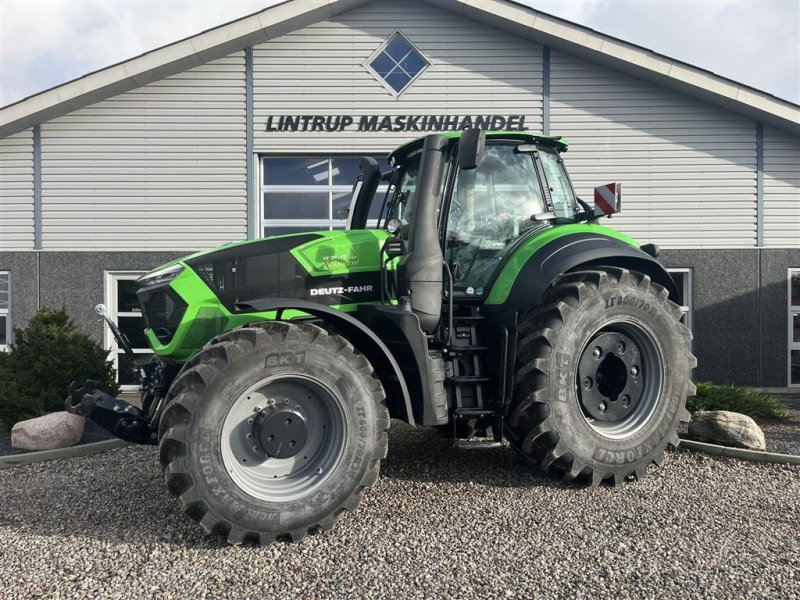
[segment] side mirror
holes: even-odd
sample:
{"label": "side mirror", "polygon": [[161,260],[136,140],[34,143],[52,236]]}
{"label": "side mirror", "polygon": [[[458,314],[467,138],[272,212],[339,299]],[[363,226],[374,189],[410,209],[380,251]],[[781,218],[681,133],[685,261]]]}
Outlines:
{"label": "side mirror", "polygon": [[485,145],[485,131],[481,129],[471,128],[463,131],[458,144],[458,165],[460,169],[465,170],[475,169],[480,161]]}
{"label": "side mirror", "polygon": [[619,213],[621,210],[621,183],[615,182],[594,188],[594,213],[597,217]]}
{"label": "side mirror", "polygon": [[108,315],[108,312],[106,307],[104,304],[100,303],[95,306],[95,310],[97,314],[104,317]]}

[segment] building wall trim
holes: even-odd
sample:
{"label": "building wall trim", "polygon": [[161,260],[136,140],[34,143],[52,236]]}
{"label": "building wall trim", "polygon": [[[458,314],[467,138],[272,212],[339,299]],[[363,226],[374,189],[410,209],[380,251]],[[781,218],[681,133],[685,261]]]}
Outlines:
{"label": "building wall trim", "polygon": [[544,44],[542,54],[543,60],[542,83],[542,132],[548,136],[550,133],[550,47]]}
{"label": "building wall trim", "polygon": [[42,249],[42,184],[41,129],[41,125],[33,125],[33,189],[34,195],[33,199],[34,203],[33,209],[34,231],[34,249]]}
{"label": "building wall trim", "polygon": [[257,201],[255,193],[254,174],[255,165],[254,156],[254,129],[253,68],[253,50],[252,46],[245,49],[245,100],[246,122],[246,194],[247,198],[246,205],[246,234],[248,239],[253,239],[257,237],[255,206]]}
{"label": "building wall trim", "polygon": [[756,231],[756,246],[760,248],[764,246],[764,127],[762,122],[757,122],[756,125]]}

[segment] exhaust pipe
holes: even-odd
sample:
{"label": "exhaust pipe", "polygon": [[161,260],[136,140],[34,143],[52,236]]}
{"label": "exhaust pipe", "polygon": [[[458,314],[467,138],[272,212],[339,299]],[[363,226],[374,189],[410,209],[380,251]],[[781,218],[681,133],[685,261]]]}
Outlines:
{"label": "exhaust pipe", "polygon": [[432,134],[425,137],[416,190],[408,219],[411,225],[408,240],[408,249],[397,265],[398,281],[398,296],[410,296],[410,307],[419,318],[421,329],[427,333],[433,332],[441,320],[444,260],[438,234],[437,219],[438,192],[444,169],[444,151],[449,140],[439,134]]}

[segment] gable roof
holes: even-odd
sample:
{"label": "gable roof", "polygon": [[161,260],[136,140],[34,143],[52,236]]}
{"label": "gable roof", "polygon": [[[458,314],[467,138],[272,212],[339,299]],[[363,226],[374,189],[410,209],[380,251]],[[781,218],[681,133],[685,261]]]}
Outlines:
{"label": "gable roof", "polygon": [[[443,9],[509,32],[522,38],[572,54],[674,90],[796,134],[800,134],[800,106],[767,93],[682,62],[509,0],[423,0]],[[4,137],[94,103],[277,37],[368,3],[372,0],[287,0],[282,3],[91,73],[16,102],[0,109],[0,138]]]}

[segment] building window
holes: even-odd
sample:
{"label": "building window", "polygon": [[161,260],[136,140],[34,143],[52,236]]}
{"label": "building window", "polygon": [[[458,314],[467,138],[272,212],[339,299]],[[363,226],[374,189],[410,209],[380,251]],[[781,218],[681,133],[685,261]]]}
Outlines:
{"label": "building window", "polygon": [[11,342],[11,328],[10,305],[11,301],[10,280],[10,274],[7,272],[0,272],[0,351],[8,351],[8,346]]}
{"label": "building window", "polygon": [[397,97],[401,94],[430,66],[429,62],[419,50],[399,32],[396,32],[373,53],[364,65],[378,80],[385,87]]}
{"label": "building window", "polygon": [[688,268],[672,268],[667,269],[677,288],[682,299],[681,311],[683,314],[681,321],[688,327],[690,331],[693,331],[692,296],[693,298],[692,275],[692,270]]}
{"label": "building window", "polygon": [[800,269],[789,269],[788,278],[788,320],[789,355],[788,359],[789,377],[789,387],[800,387]]}
{"label": "building window", "polygon": [[[144,333],[145,323],[137,300],[136,291],[138,287],[136,281],[144,272],[127,272],[107,272],[105,292],[109,318],[116,323],[121,332],[128,338],[136,358],[136,364],[143,364],[149,361],[153,353],[148,344]],[[114,366],[117,370],[118,383],[123,391],[133,391],[139,388],[135,382],[133,367],[121,348],[119,348],[107,324],[103,326],[105,347],[113,353]]]}
{"label": "building window", "polygon": [[[347,220],[339,215],[341,210],[350,206],[353,185],[360,172],[359,167],[361,156],[306,156],[302,157],[262,157],[261,212],[261,231],[264,236],[344,228]],[[369,215],[369,226],[375,226],[387,187],[381,184],[377,191]],[[389,169],[387,159],[375,157],[383,172]]]}

